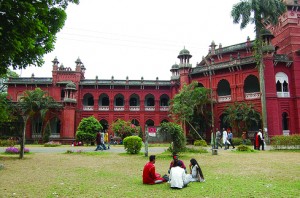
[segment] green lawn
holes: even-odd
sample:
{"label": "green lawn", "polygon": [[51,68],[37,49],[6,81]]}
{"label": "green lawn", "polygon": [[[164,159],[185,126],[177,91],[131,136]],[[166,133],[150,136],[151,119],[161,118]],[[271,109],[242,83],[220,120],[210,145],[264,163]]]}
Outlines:
{"label": "green lawn", "polygon": [[[191,157],[196,158],[202,169],[205,177],[206,183],[190,183],[187,188],[180,190],[176,190],[170,189],[167,183],[156,185],[143,185],[141,176],[144,164],[149,160],[143,155],[130,155],[123,153],[97,152],[89,152],[78,154],[50,153],[36,153],[25,155],[25,159],[19,160],[17,156],[0,153],[0,164],[4,164],[4,168],[0,170],[0,197],[120,197],[238,197],[300,197],[300,152],[283,152],[265,151],[249,153],[242,153],[231,151],[221,151],[218,155],[189,153],[182,154],[180,157],[187,166]],[[157,157],[156,162],[157,173],[166,174],[171,158],[168,153],[156,153]]]}

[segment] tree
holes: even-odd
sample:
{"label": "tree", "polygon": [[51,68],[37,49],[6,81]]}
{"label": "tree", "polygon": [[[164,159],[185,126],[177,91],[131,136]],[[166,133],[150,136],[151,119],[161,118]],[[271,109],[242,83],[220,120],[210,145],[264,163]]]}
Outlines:
{"label": "tree", "polygon": [[6,74],[8,67],[12,66],[14,69],[19,68],[25,68],[29,65],[42,66],[43,62],[43,55],[50,52],[54,49],[54,44],[56,40],[56,35],[62,28],[66,19],[66,14],[65,10],[69,3],[79,4],[79,0],[50,0],[46,1],[26,0],[6,0],[0,2],[0,74]]}
{"label": "tree", "polygon": [[256,111],[253,104],[248,104],[244,102],[240,103],[236,102],[233,104],[228,105],[224,112],[225,116],[224,121],[229,123],[231,127],[236,130],[238,135],[240,136],[242,131],[248,131],[252,123],[256,123],[258,126],[258,124],[261,119],[260,112]]}
{"label": "tree", "polygon": [[[280,16],[286,11],[286,7],[282,0],[269,0],[265,1],[261,0],[244,0],[239,3],[235,4],[232,9],[231,14],[234,23],[241,23],[239,28],[243,29],[250,23],[254,23],[255,27],[256,38],[255,43],[255,56],[258,68],[259,73],[260,85],[261,98],[262,114],[262,118],[263,128],[267,128],[266,102],[265,90],[264,73],[264,68],[262,46],[262,39],[261,32],[264,28],[263,22],[274,25],[278,24],[278,20]],[[265,131],[265,135],[266,141],[269,141],[268,133],[269,132]]]}
{"label": "tree", "polygon": [[0,118],[1,122],[7,122],[12,120],[12,115],[13,109],[11,100],[8,99],[7,93],[1,93],[0,91]]}
{"label": "tree", "polygon": [[176,153],[180,152],[184,150],[186,146],[186,139],[184,135],[182,127],[180,125],[170,122],[164,122],[160,125],[161,127],[158,132],[158,133],[166,135],[170,135],[172,141],[170,146],[169,149],[172,153]]}
{"label": "tree", "polygon": [[196,128],[199,130],[204,130],[208,127],[211,120],[209,116],[208,117],[208,112],[207,105],[210,104],[209,93],[209,89],[202,87],[198,87],[198,83],[195,81],[188,85],[184,85],[178,94],[177,93],[171,101],[170,112],[173,120],[183,122],[187,122],[190,126],[194,128],[191,123],[192,121],[193,124],[198,123]]}
{"label": "tree", "polygon": [[111,129],[115,134],[123,139],[128,136],[130,136],[134,134],[138,134],[140,130],[140,127],[138,126],[133,125],[130,121],[126,121],[121,119],[119,119],[111,124]]}
{"label": "tree", "polygon": [[36,90],[28,90],[24,92],[24,96],[21,97],[19,102],[17,103],[15,107],[17,112],[22,115],[24,123],[24,127],[22,136],[20,154],[20,159],[22,159],[24,155],[25,138],[26,126],[29,118],[33,118],[37,115],[49,110],[59,109],[63,107],[62,106],[61,104],[56,102],[51,96],[48,96],[47,92],[44,91],[39,88],[34,89]]}
{"label": "tree", "polygon": [[7,90],[7,85],[3,84],[11,77],[16,78],[20,77],[19,76],[16,72],[12,71],[9,69],[7,69],[7,73],[3,74],[0,74],[0,93],[2,92],[6,92]]}
{"label": "tree", "polygon": [[87,118],[83,118],[79,124],[78,129],[77,127],[76,135],[77,139],[87,143],[93,142],[95,140],[97,132],[101,131],[103,128],[99,121],[93,116],[91,116]]}

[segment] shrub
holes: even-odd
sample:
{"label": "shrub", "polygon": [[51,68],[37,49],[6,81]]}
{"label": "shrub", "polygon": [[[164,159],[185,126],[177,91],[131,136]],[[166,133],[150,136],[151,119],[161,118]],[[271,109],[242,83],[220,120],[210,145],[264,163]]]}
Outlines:
{"label": "shrub", "polygon": [[0,138],[0,146],[4,147],[7,146],[12,147],[18,142],[15,140],[11,139],[1,140]]}
{"label": "shrub", "polygon": [[99,122],[94,116],[91,116],[87,118],[83,118],[79,124],[79,125],[76,132],[76,139],[80,141],[84,142],[88,144],[95,141],[96,135],[97,132],[102,130],[103,128],[101,124]]}
{"label": "shrub", "polygon": [[290,136],[275,136],[271,138],[271,146],[275,149],[300,149],[300,135],[292,135]]}
{"label": "shrub", "polygon": [[[20,150],[18,148],[14,147],[8,147],[7,149],[6,147],[5,153],[12,154],[19,154]],[[24,149],[24,153],[29,153],[29,149],[25,148]]]}
{"label": "shrub", "polygon": [[142,147],[142,139],[140,137],[136,136],[128,136],[130,137],[126,137],[123,141],[124,147],[127,153],[134,154],[138,154],[140,151]]}
{"label": "shrub", "polygon": [[58,142],[51,141],[46,143],[45,142],[44,147],[56,147],[61,145],[61,143],[59,142]]}
{"label": "shrub", "polygon": [[204,140],[197,140],[195,141],[194,142],[194,146],[200,146],[207,147],[207,142]]}
{"label": "shrub", "polygon": [[236,148],[237,151],[248,152],[253,152],[254,150],[249,147],[245,145],[241,145],[237,146],[237,150]]}

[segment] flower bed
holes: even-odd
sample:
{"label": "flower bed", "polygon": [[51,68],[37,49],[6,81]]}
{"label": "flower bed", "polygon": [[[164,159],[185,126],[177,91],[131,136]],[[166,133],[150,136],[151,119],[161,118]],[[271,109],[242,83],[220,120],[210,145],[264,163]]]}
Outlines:
{"label": "flower bed", "polygon": [[[14,147],[8,147],[7,149],[6,147],[5,153],[12,154],[19,154],[20,152],[20,150],[18,148]],[[29,149],[25,148],[24,149],[24,153],[29,153]]]}

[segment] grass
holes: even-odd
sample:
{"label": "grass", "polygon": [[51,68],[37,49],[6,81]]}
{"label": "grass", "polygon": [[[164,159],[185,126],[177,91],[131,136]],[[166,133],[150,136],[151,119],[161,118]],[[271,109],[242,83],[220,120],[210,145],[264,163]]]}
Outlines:
{"label": "grass", "polygon": [[[142,154],[134,155],[130,155],[123,153],[103,152],[63,153],[34,153],[25,156],[24,160],[19,160],[17,155],[8,155],[0,154],[0,164],[4,164],[4,168],[0,169],[0,197],[299,197],[300,193],[300,159],[299,152],[285,152],[257,151],[250,153],[234,152],[229,150],[220,152],[217,156],[210,153],[185,153],[180,156],[187,166],[190,158],[196,158],[202,168],[206,182],[204,183],[190,183],[187,188],[180,190],[176,190],[170,189],[167,183],[156,185],[143,185],[141,176],[144,164],[149,160]],[[159,173],[163,174],[167,173],[171,158],[169,153],[166,152],[162,153],[157,153],[156,168]]]}

